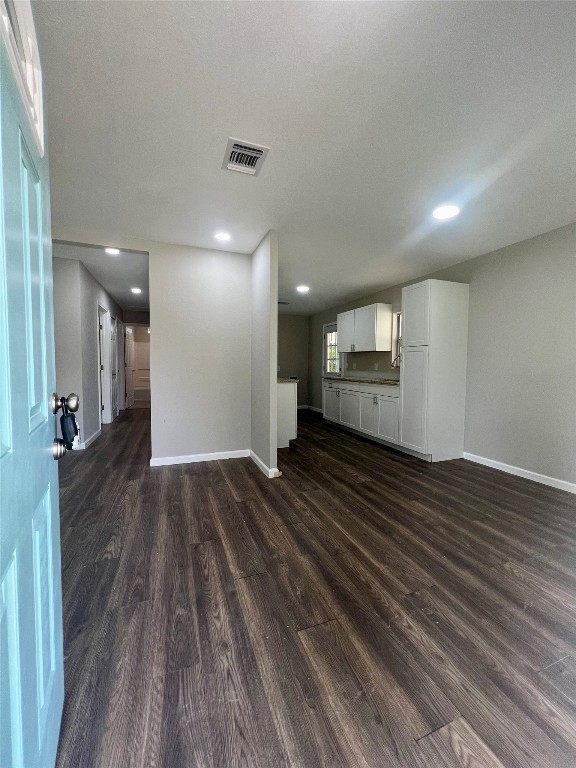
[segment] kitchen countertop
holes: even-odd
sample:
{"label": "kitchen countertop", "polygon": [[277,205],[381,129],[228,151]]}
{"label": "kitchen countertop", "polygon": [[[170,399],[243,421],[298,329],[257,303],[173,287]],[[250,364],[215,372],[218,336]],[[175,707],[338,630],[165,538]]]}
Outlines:
{"label": "kitchen countertop", "polygon": [[349,382],[362,383],[374,385],[399,386],[399,380],[375,379],[360,378],[344,377],[333,377],[327,376],[322,378],[327,381],[344,382]]}

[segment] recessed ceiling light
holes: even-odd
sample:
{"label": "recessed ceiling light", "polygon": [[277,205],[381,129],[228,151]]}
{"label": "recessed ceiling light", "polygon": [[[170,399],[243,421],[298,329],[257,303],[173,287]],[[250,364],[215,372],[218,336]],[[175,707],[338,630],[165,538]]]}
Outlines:
{"label": "recessed ceiling light", "polygon": [[142,293],[142,291],[141,289],[137,287],[134,287],[130,289],[133,294],[138,294]]}
{"label": "recessed ceiling light", "polygon": [[299,293],[304,294],[309,292],[310,291],[310,287],[306,285],[298,285],[296,289]]}
{"label": "recessed ceiling light", "polygon": [[231,235],[229,233],[222,231],[215,233],[214,237],[218,240],[221,241],[228,241],[231,239]]}
{"label": "recessed ceiling light", "polygon": [[433,211],[432,216],[438,220],[445,220],[453,218],[460,213],[460,209],[458,206],[451,204],[446,204],[438,207]]}
{"label": "recessed ceiling light", "polygon": [[107,247],[105,250],[106,253],[110,255],[119,255],[120,251],[119,249],[111,247]]}

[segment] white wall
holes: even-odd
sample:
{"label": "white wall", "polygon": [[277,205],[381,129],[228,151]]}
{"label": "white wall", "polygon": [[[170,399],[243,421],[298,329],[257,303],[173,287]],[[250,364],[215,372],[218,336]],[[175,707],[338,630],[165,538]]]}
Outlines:
{"label": "white wall", "polygon": [[150,244],[149,252],[151,335],[150,339],[152,410],[152,458],[158,460],[174,457],[188,457],[221,452],[246,451],[250,447],[251,372],[251,258],[247,255],[165,244]]}
{"label": "white wall", "polygon": [[[76,415],[81,435],[84,435],[83,426],[82,369],[82,344],[80,326],[80,270],[78,261],[58,258],[53,258],[53,282],[56,372],[56,387],[58,396],[66,396],[73,391],[80,396],[80,408]],[[61,413],[58,413],[58,431]]]}
{"label": "white wall", "polygon": [[251,451],[258,457],[260,468],[271,474],[276,474],[277,415],[276,388],[277,343],[278,246],[276,233],[269,232],[252,256],[122,237],[107,233],[54,227],[53,237],[60,240],[105,245],[113,241],[117,247],[149,252],[150,282],[152,465],[236,452],[248,455]]}
{"label": "white wall", "polygon": [[252,381],[251,396],[252,407],[251,428],[251,450],[272,477],[277,470],[277,339],[278,316],[277,312],[278,290],[278,247],[277,234],[271,231],[264,238],[252,256],[252,331],[251,370]]}
{"label": "white wall", "polygon": [[82,349],[82,395],[84,427],[81,438],[84,443],[97,433],[100,428],[100,404],[98,384],[99,375],[98,364],[98,305],[110,312],[112,317],[122,320],[122,310],[105,290],[88,271],[83,264],[79,262],[80,270],[80,294]]}
{"label": "white wall", "polygon": [[[425,276],[468,283],[470,291],[465,447],[467,453],[569,483],[576,481],[576,226],[570,225]],[[321,407],[322,324],[336,320],[337,312],[378,301],[389,302],[400,310],[401,286],[395,286],[313,316],[310,320],[310,385],[312,406]]]}
{"label": "white wall", "polygon": [[99,304],[115,317],[122,318],[122,311],[105,290],[79,261],[53,257],[54,286],[54,313],[56,344],[56,370],[58,394],[66,396],[73,391],[80,396],[80,408],[76,415],[82,443],[88,440],[100,429],[99,417],[100,405],[98,387],[98,332],[97,309]]}
{"label": "white wall", "polygon": [[298,377],[297,394],[298,405],[308,405],[308,373],[309,316],[280,314],[278,318],[278,378]]}

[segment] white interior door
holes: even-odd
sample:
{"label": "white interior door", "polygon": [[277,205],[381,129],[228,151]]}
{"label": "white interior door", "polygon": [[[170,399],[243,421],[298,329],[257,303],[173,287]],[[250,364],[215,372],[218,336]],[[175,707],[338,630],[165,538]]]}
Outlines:
{"label": "white interior door", "polygon": [[117,329],[117,319],[112,317],[110,327],[110,366],[111,388],[111,401],[112,421],[119,415],[118,394],[118,352]]}
{"label": "white interior door", "polygon": [[98,307],[99,339],[99,378],[101,417],[101,423],[111,423],[113,419],[112,410],[112,398],[111,355],[110,334],[111,318],[109,312],[101,307]]}
{"label": "white interior door", "polygon": [[117,378],[118,400],[118,407],[120,411],[126,409],[125,398],[126,387],[125,384],[125,369],[124,330],[123,322],[117,321]]}
{"label": "white interior door", "polygon": [[125,360],[126,404],[126,408],[130,407],[134,405],[134,386],[135,366],[134,343],[134,332],[132,327],[125,327]]}

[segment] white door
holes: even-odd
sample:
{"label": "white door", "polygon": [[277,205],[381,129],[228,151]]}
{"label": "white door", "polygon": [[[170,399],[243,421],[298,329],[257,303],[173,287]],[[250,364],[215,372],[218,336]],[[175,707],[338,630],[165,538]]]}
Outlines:
{"label": "white door", "polygon": [[430,285],[429,281],[402,288],[402,347],[429,345],[429,319]]}
{"label": "white door", "polygon": [[119,412],[118,379],[118,350],[117,327],[117,319],[112,317],[110,332],[110,359],[111,387],[111,407],[113,420],[118,416]]}
{"label": "white door", "polygon": [[400,443],[404,446],[423,453],[427,453],[427,432],[426,428],[427,412],[428,346],[421,347],[405,347],[402,352],[400,385],[401,395]]}
{"label": "white door", "polygon": [[134,405],[134,384],[135,366],[134,343],[134,332],[132,327],[125,327],[125,369],[126,403],[126,408],[130,407]]}
{"label": "white door", "polygon": [[99,380],[100,392],[101,418],[101,423],[111,423],[114,418],[113,410],[112,367],[112,360],[111,333],[112,319],[109,312],[103,308],[99,306],[98,311],[99,335],[99,360],[100,376]]}
{"label": "white door", "polygon": [[370,305],[355,310],[354,327],[354,351],[376,351],[376,305]]}
{"label": "white door", "polygon": [[398,443],[399,419],[398,398],[393,398],[379,397],[379,412],[378,429],[377,434],[379,438]]}
{"label": "white door", "polygon": [[124,327],[122,322],[118,321],[117,324],[117,341],[118,345],[117,358],[117,372],[118,376],[117,380],[118,396],[118,406],[119,410],[123,410],[126,408],[125,401],[125,364],[124,335]]}
{"label": "white door", "polygon": [[338,352],[351,352],[354,342],[355,325],[354,310],[337,314]]}
{"label": "white door", "polygon": [[323,407],[323,412],[324,418],[339,422],[340,420],[340,405],[339,390],[325,388],[323,391],[324,398]]}
{"label": "white door", "polygon": [[340,393],[340,423],[347,426],[359,429],[360,425],[360,393],[351,391],[341,390]]}
{"label": "white door", "polygon": [[367,434],[376,435],[378,428],[378,416],[379,412],[378,401],[378,396],[369,394],[360,394],[360,422],[359,429]]}

